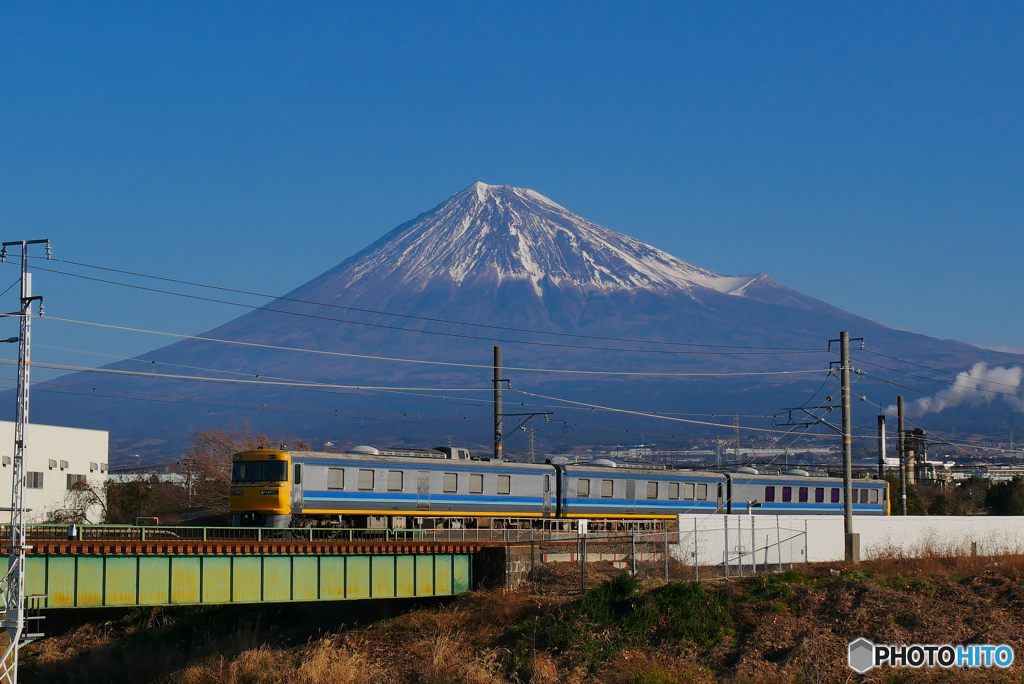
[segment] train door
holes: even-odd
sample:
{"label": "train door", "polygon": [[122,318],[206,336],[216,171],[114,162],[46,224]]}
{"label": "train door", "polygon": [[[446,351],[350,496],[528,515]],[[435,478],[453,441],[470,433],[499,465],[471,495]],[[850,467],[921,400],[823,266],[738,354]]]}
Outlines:
{"label": "train door", "polygon": [[291,503],[293,511],[301,512],[303,505],[303,467],[301,463],[293,463],[293,478],[291,489]]}
{"label": "train door", "polygon": [[636,481],[632,479],[626,479],[626,486],[625,509],[627,513],[635,512],[636,504],[636,498],[635,493],[636,485]]}
{"label": "train door", "polygon": [[417,477],[417,510],[429,510],[430,506],[430,471],[419,471]]}
{"label": "train door", "polygon": [[546,473],[543,477],[543,517],[550,517],[551,511],[551,476]]}

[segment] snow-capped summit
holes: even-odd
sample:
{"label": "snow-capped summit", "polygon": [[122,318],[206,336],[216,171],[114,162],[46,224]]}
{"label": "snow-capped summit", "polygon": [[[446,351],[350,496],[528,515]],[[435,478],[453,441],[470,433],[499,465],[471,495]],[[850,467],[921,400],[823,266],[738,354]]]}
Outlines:
{"label": "snow-capped summit", "polygon": [[392,287],[423,289],[442,280],[460,286],[465,283],[527,281],[539,297],[552,287],[577,289],[590,292],[639,291],[664,292],[706,289],[742,296],[750,284],[767,277],[762,275],[727,276],[699,268],[640,241],[605,228],[575,214],[533,190],[476,182],[430,211],[402,225],[335,269],[336,286],[358,286],[361,279],[388,280]]}

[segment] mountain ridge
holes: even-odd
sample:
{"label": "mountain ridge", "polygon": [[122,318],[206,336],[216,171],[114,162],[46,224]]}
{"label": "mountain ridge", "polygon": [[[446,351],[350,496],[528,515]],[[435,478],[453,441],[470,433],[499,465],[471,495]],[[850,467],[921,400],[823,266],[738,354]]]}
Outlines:
{"label": "mountain ridge", "polygon": [[[285,347],[411,359],[489,363],[492,345],[503,344],[508,365],[651,373],[636,378],[523,374],[515,380],[517,388],[613,406],[643,406],[662,411],[770,413],[785,405],[797,405],[825,380],[828,367],[827,341],[844,329],[893,356],[958,372],[977,363],[1020,363],[1024,357],[894,330],[783,286],[764,274],[730,276],[703,269],[646,244],[588,221],[533,190],[476,183],[387,233],[362,250],[271,303],[229,321],[201,336]],[[64,380],[112,392],[143,391],[166,396],[203,397],[204,404],[119,410],[115,399],[98,395],[88,403],[50,394],[33,401],[37,416],[79,426],[112,425],[125,444],[152,433],[185,434],[191,425],[222,425],[252,415],[310,438],[321,432],[338,443],[337,433],[357,425],[344,413],[365,414],[370,405],[404,417],[423,412],[412,393],[354,397],[339,391],[150,378],[84,376]],[[114,369],[177,368],[173,364],[206,367],[212,377],[275,378],[350,386],[488,387],[488,372],[223,344],[191,338],[109,366]],[[357,422],[369,442],[377,435],[418,444],[432,428],[381,422],[375,432],[362,417]],[[643,344],[547,338],[530,330],[651,341]],[[308,405],[310,414],[251,414],[251,407]],[[895,387],[868,379],[860,388],[887,403]],[[820,375],[747,376],[743,373],[787,373],[811,369]],[[947,376],[915,369],[935,377],[934,392],[949,383]],[[467,402],[477,407],[463,411],[487,414],[486,402]],[[737,375],[733,377],[678,377],[680,373]],[[464,327],[457,322],[496,325],[495,329]],[[345,311],[307,302],[354,308]],[[682,341],[698,347],[664,346]],[[764,351],[742,350],[737,347],[765,347]],[[402,320],[390,314],[420,316]]]}

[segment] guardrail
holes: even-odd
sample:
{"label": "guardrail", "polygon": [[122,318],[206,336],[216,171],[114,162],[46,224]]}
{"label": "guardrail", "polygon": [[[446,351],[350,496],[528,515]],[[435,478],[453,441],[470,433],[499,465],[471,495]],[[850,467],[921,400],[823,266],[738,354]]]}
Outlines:
{"label": "guardrail", "polygon": [[[377,528],[335,528],[323,527],[289,528],[107,525],[81,524],[40,524],[27,526],[27,540],[55,542],[64,541],[194,541],[199,542],[222,541],[238,542],[297,541],[322,542],[471,542],[511,544],[545,541],[569,543],[580,538],[575,521],[561,523],[557,526],[534,527],[531,521],[524,521],[529,527],[411,529]],[[660,534],[664,533],[665,521],[638,521],[633,527],[634,531]],[[630,529],[612,530],[595,529],[603,523],[595,522],[590,534],[629,539]],[[0,541],[10,539],[10,528],[0,525]]]}

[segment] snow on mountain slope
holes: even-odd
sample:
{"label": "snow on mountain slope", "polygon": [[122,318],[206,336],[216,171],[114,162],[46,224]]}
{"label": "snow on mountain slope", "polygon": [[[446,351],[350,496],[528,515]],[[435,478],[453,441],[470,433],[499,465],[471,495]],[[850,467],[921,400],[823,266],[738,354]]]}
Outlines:
{"label": "snow on mountain slope", "polygon": [[512,280],[527,281],[538,296],[542,297],[546,288],[555,287],[607,293],[616,291],[693,292],[703,289],[741,296],[751,283],[767,277],[760,274],[744,276],[726,276],[702,269],[635,239],[607,229],[577,215],[532,190],[477,182],[413,221],[403,224],[329,273],[334,287],[342,289],[366,281],[387,280],[395,287],[422,289],[440,278],[460,285],[467,281],[491,280],[497,284]]}

